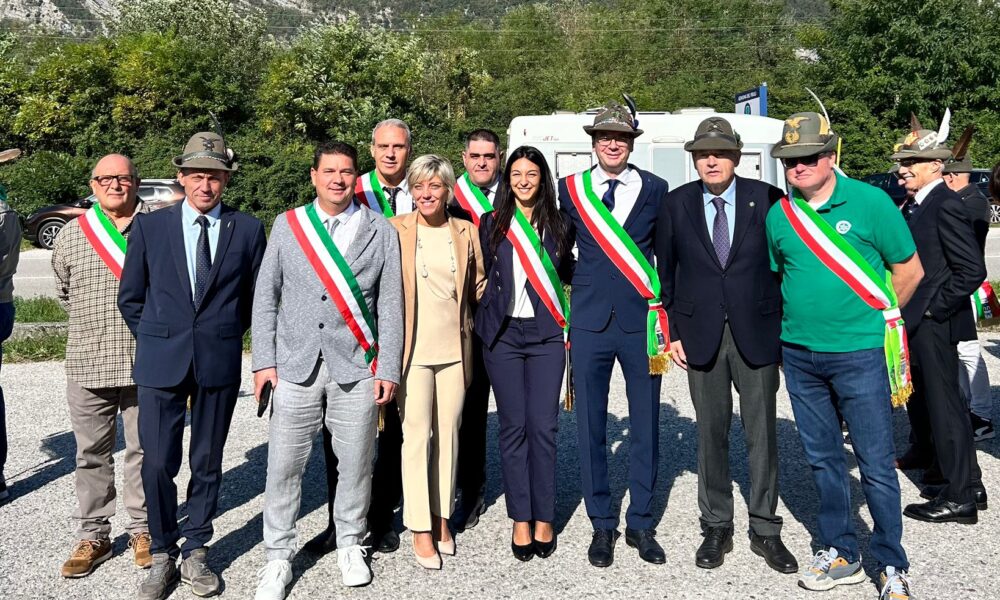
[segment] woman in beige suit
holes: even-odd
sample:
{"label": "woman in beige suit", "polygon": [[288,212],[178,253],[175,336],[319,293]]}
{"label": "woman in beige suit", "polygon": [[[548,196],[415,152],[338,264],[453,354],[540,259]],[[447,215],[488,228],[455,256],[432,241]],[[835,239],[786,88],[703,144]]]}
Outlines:
{"label": "woman in beige suit", "polygon": [[434,154],[418,157],[410,167],[407,180],[417,211],[390,219],[400,236],[405,307],[403,378],[398,400],[403,432],[402,461],[404,507],[403,514],[404,525],[413,532],[413,548],[418,563],[428,569],[441,569],[441,554],[455,555],[455,544],[447,525],[453,509],[459,428],[466,389],[470,381],[472,365],[472,308],[482,295],[486,283],[477,227],[468,222],[448,217],[445,209],[456,182],[450,162]]}

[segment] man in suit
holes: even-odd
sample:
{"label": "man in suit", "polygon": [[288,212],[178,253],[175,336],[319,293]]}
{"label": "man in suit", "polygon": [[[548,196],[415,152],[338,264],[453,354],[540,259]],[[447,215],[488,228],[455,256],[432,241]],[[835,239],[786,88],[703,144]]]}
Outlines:
{"label": "man in suit", "polygon": [[[164,599],[178,579],[190,585],[194,594],[205,597],[219,592],[219,578],[208,566],[206,545],[212,537],[222,471],[223,451],[240,386],[243,333],[249,328],[254,284],[267,242],[261,222],[221,203],[222,193],[238,165],[220,133],[203,132],[194,135],[174,162],[186,199],[169,208],[135,217],[128,243],[117,304],[137,343],[133,377],[138,387],[140,445],[144,451],[142,473],[152,545],[153,565],[139,592],[140,600]],[[190,480],[187,497],[187,521],[178,528],[176,477],[181,466],[183,432],[190,398]],[[184,559],[178,572],[176,560],[181,553]],[[182,534],[185,539],[182,549],[176,546]]]}
{"label": "man in suit", "polygon": [[[400,377],[403,333],[402,324],[403,309],[398,235],[390,223],[376,212],[357,202],[353,192],[357,174],[357,151],[350,145],[333,141],[317,147],[310,175],[318,197],[314,202],[276,217],[257,282],[253,306],[253,365],[256,396],[268,381],[275,386],[269,432],[267,481],[264,508],[264,538],[267,563],[260,576],[256,600],[281,600],[291,579],[291,561],[298,547],[295,523],[299,512],[303,474],[316,433],[325,426],[330,431],[338,472],[338,486],[334,493],[338,560],[345,586],[362,586],[372,581],[362,544],[366,529],[365,517],[371,498],[371,477],[375,451],[378,408],[393,399]],[[377,352],[367,355],[350,324],[365,324],[370,315]],[[368,311],[347,309],[356,297],[346,282],[353,282]],[[345,286],[335,285],[337,274],[342,275]]]}
{"label": "man in suit", "polygon": [[[18,264],[22,231],[18,214],[7,204],[7,189],[0,183],[0,366],[2,366],[2,343],[12,334],[15,311],[13,301],[13,278]],[[7,501],[10,495],[4,475],[4,471],[8,450],[5,403],[2,386],[0,389],[0,503]],[[14,159],[5,156],[19,156],[20,153],[0,153],[0,164]]]}
{"label": "man in suit", "polygon": [[[485,510],[486,452],[486,431],[488,407],[491,383],[484,363],[482,347],[477,340],[473,345],[473,378],[466,393],[459,435],[459,460],[456,484],[459,500],[453,520],[455,526],[464,529],[475,527]],[[501,168],[504,159],[499,137],[495,132],[487,129],[478,129],[467,134],[462,159],[472,185],[477,187],[491,203],[495,200],[496,191],[499,184]],[[460,205],[453,195],[448,208],[450,215],[478,224],[471,214]]]}
{"label": "man in suit", "polygon": [[924,491],[924,495],[933,497],[928,502],[908,505],[903,513],[910,518],[935,523],[945,522],[977,523],[979,507],[986,508],[987,498],[976,456],[968,410],[959,393],[957,342],[976,339],[975,322],[969,297],[986,278],[985,263],[960,196],[946,186],[942,178],[943,162],[952,156],[933,130],[914,129],[897,144],[892,159],[899,163],[899,175],[908,191],[915,193],[901,208],[915,242],[925,273],[911,300],[903,309],[912,360],[913,385],[911,425],[917,440],[932,438],[936,459],[946,483]]}
{"label": "man in suit", "polygon": [[671,330],[672,359],[686,370],[698,425],[698,497],[704,540],[696,554],[696,564],[703,568],[718,568],[733,545],[733,508],[732,481],[729,474],[729,433],[732,415],[732,385],[739,391],[741,420],[745,431],[751,484],[749,515],[751,549],[780,573],[794,573],[798,563],[780,540],[782,518],[776,515],[778,496],[776,425],[776,394],[779,384],[781,295],[777,278],[770,272],[764,221],[768,210],[784,193],[767,183],[735,176],[743,143],[723,117],[709,117],[700,124],[693,139],[686,144],[700,179],[673,190],[660,206],[656,232],[657,263]]}
{"label": "man in suit", "polygon": [[[357,177],[354,190],[357,201],[387,218],[412,212],[415,207],[406,180],[408,158],[412,150],[411,130],[406,122],[394,117],[379,122],[373,129],[370,151],[375,163],[375,169]],[[398,409],[393,398],[383,411],[384,426],[378,437],[378,447],[372,487],[379,492],[373,496],[368,515],[370,537],[366,544],[383,553],[392,553],[399,548],[399,537],[394,528],[394,512],[402,498],[401,452],[402,430]],[[333,452],[329,431],[323,427],[324,449],[328,494],[328,528],[304,545],[304,550],[322,555],[337,548],[337,537],[334,513],[335,493],[338,486],[337,459]]]}
{"label": "man in suit", "polygon": [[[957,346],[961,363],[959,380],[962,396],[970,408],[970,416],[975,442],[993,438],[995,433],[992,421],[992,401],[989,377],[978,338],[966,341],[960,341]],[[972,224],[981,254],[985,255],[985,246],[991,219],[991,209],[989,201],[976,184],[970,183],[970,174],[973,170],[972,162],[966,154],[967,144],[960,149],[961,139],[953,150],[952,156],[943,166],[943,175],[946,185],[961,197],[967,216]],[[971,139],[971,129],[966,131]]]}
{"label": "man in suit", "polygon": [[[652,508],[658,461],[660,374],[651,374],[651,361],[647,352],[649,300],[632,282],[636,272],[624,273],[617,265],[630,243],[637,248],[647,266],[653,261],[656,216],[669,188],[664,180],[627,163],[636,137],[642,134],[632,113],[621,105],[609,103],[584,130],[591,136],[598,163],[592,170],[559,180],[559,199],[570,244],[577,243],[578,260],[572,280],[570,343],[573,363],[579,366],[575,378],[580,458],[585,505],[594,529],[588,557],[593,566],[608,567],[613,561],[619,518],[613,511],[607,460],[607,405],[612,368],[617,359],[626,381],[630,421],[629,507],[626,518],[626,542],[637,549],[642,560],[656,564],[665,563],[665,554],[655,539],[655,521]],[[590,230],[606,210],[618,227],[612,237]]]}

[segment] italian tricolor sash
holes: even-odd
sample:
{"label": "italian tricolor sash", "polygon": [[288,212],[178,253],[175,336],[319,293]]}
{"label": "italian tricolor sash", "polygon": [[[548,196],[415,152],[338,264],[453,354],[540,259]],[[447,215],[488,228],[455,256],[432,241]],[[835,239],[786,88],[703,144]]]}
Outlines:
{"label": "italian tricolor sash", "polygon": [[354,336],[364,351],[366,362],[374,375],[377,369],[378,347],[376,326],[354,274],[337,248],[316,212],[314,203],[285,212],[287,221],[296,240]]}
{"label": "italian tricolor sash", "polygon": [[458,202],[471,216],[475,225],[478,227],[482,216],[487,213],[492,212],[494,208],[488,199],[478,187],[472,184],[469,174],[465,173],[458,181],[455,190],[455,197]]}
{"label": "italian tricolor sash", "polygon": [[92,207],[85,212],[78,220],[80,228],[91,245],[116,278],[120,281],[126,248],[126,240],[100,208],[99,204],[95,203]]}
{"label": "italian tricolor sash", "polygon": [[648,303],[647,326],[647,350],[651,374],[663,374],[669,369],[669,330],[667,316],[660,299],[660,283],[656,271],[593,190],[590,169],[567,177],[566,182],[570,197],[588,231],[616,266]]}
{"label": "italian tricolor sash", "polygon": [[395,216],[386,198],[381,183],[377,180],[376,170],[372,171],[358,178],[355,188],[355,195],[358,200],[374,210],[379,210],[387,219]]}
{"label": "italian tricolor sash", "polygon": [[994,290],[989,281],[985,281],[980,287],[972,296],[972,300],[975,312],[975,317],[982,325],[991,325],[1000,319],[1000,303]]}
{"label": "italian tricolor sash", "polygon": [[872,308],[880,311],[886,322],[884,345],[893,406],[904,406],[912,392],[912,380],[909,364],[907,335],[895,293],[891,285],[891,273],[887,270],[885,278],[879,277],[875,270],[848,241],[829,224],[806,202],[800,198],[790,199],[786,196],[780,200],[781,208],[796,234],[813,254],[863,301]]}

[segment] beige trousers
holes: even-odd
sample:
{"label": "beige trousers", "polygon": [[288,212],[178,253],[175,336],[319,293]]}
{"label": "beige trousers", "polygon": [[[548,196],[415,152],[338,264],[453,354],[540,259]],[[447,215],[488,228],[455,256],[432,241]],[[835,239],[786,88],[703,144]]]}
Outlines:
{"label": "beige trousers", "polygon": [[110,518],[116,513],[116,502],[114,454],[117,434],[117,415],[121,411],[124,430],[124,504],[132,522],[126,527],[130,534],[148,531],[146,503],[141,477],[143,452],[139,442],[137,424],[138,413],[137,390],[136,386],[93,389],[85,389],[71,379],[67,379],[67,394],[71,423],[77,446],[75,475],[78,506],[73,516],[78,525],[76,535],[78,539],[108,539],[111,532]]}
{"label": "beige trousers", "polygon": [[454,491],[458,451],[458,438],[465,393],[463,362],[459,362],[430,366],[411,365],[405,378],[398,400],[403,436],[402,450],[403,504],[403,523],[409,530],[421,532],[431,530],[432,516],[450,518],[454,505]]}

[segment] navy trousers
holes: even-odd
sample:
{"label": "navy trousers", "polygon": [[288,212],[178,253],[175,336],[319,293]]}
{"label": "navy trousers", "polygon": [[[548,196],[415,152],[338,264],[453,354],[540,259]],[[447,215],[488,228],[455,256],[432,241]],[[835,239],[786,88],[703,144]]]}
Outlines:
{"label": "navy trousers", "polygon": [[[182,552],[185,559],[194,550],[206,546],[214,534],[212,521],[216,513],[222,474],[223,449],[227,438],[239,390],[239,384],[215,388],[199,387],[191,369],[181,385],[169,388],[138,387],[139,416],[138,421],[140,443],[145,453],[141,471],[147,505],[149,529],[152,538],[151,553],[166,553],[175,558]],[[181,467],[185,418],[189,396],[191,403],[189,462],[191,476],[187,492],[187,518],[182,532],[178,526],[177,512],[178,502],[175,480]],[[178,549],[177,543],[182,535],[185,539],[182,549]]]}
{"label": "navy trousers", "polygon": [[544,339],[539,336],[535,319],[509,319],[492,349],[484,347],[483,354],[496,399],[499,423],[499,444],[508,517],[519,522],[533,521],[553,522],[555,510],[556,455],[560,394],[565,364],[565,348],[561,334]]}
{"label": "navy trousers", "polygon": [[[8,444],[5,409],[5,403],[2,386],[0,388],[0,485],[0,489],[5,489],[4,470],[8,452]],[[0,368],[2,368],[2,343],[10,337],[13,329],[15,308],[11,301],[10,303],[0,303]]]}
{"label": "navy trousers", "polygon": [[650,376],[645,331],[631,333],[623,331],[613,316],[603,331],[595,332],[572,328],[570,335],[575,387],[580,461],[585,505],[594,529],[615,529],[619,521],[617,512],[613,512],[608,472],[607,437],[607,411],[610,380],[615,359],[620,364],[625,381],[629,413],[629,481],[630,503],[626,515],[626,526],[632,529],[652,529],[655,525],[652,513],[653,495],[658,470],[659,404],[661,376]]}

